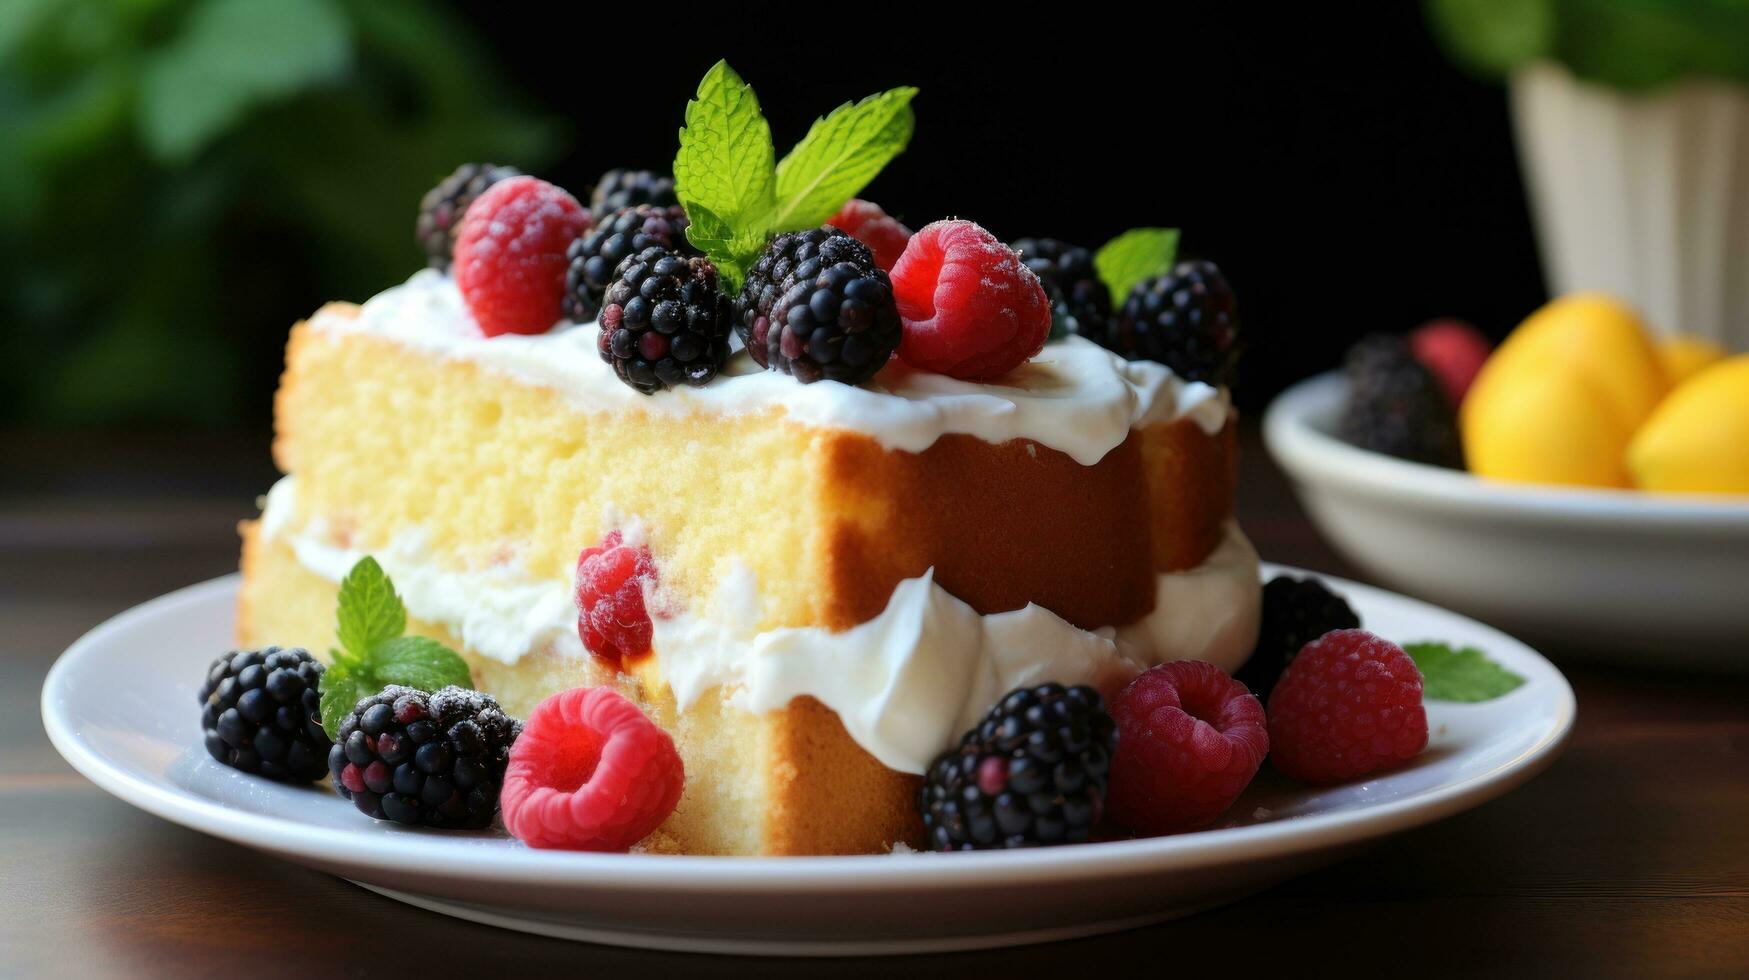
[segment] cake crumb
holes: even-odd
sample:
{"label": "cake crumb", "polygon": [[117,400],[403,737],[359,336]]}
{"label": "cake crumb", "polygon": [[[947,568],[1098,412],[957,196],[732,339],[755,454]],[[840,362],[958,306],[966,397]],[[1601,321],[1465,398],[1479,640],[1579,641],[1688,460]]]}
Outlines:
{"label": "cake crumb", "polygon": [[1262,821],[1270,819],[1273,815],[1273,811],[1267,808],[1261,806],[1254,809],[1251,816],[1253,820]]}

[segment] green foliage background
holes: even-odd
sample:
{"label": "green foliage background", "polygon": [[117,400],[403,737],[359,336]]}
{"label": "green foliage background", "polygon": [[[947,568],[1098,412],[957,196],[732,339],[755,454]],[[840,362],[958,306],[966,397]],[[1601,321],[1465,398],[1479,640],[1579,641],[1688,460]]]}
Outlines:
{"label": "green foliage background", "polygon": [[292,318],[333,297],[362,299],[418,267],[411,227],[422,192],[462,160],[493,159],[536,168],[556,156],[567,131],[508,91],[499,73],[452,17],[418,0],[3,0],[0,4],[0,427],[259,423],[276,366],[273,354]]}

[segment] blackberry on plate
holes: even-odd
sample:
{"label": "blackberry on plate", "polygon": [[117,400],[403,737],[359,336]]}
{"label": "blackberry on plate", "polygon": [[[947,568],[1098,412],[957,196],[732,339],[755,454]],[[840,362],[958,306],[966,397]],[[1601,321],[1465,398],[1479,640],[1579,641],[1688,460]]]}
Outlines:
{"label": "blackberry on plate", "polygon": [[828,379],[854,385],[867,381],[879,371],[900,344],[902,327],[888,274],[879,269],[868,246],[838,228],[827,226],[776,236],[753,265],[735,304],[735,327],[750,355],[761,366],[779,370],[807,383]]}
{"label": "blackberry on plate", "polygon": [[1116,316],[1106,346],[1128,358],[1152,360],[1167,365],[1181,378],[1217,385],[1230,384],[1237,360],[1239,323],[1234,293],[1218,268],[1211,261],[1193,260],[1178,263],[1170,273],[1142,282],[1132,289]]}
{"label": "blackberry on plate", "polygon": [[1098,275],[1091,250],[1049,238],[1023,238],[1013,243],[1027,267],[1033,271],[1044,285],[1052,305],[1052,324],[1049,339],[1058,339],[1073,334],[1081,335],[1104,345],[1112,310],[1110,291]]}
{"label": "blackberry on plate", "polygon": [[672,177],[645,170],[617,168],[606,172],[595,185],[590,198],[591,209],[598,218],[619,209],[642,204],[668,206],[678,204]]}
{"label": "blackberry on plate", "polygon": [[489,826],[496,812],[510,749],[521,729],[520,723],[506,715],[491,696],[450,685],[432,694],[392,684],[377,694],[361,700],[340,725],[337,740],[327,757],[335,790],[367,815],[404,824],[449,829],[475,829]]}
{"label": "blackberry on plate", "polygon": [[416,240],[427,257],[429,267],[444,270],[448,269],[452,261],[456,231],[469,205],[487,189],[497,182],[521,174],[516,168],[488,163],[465,163],[424,195],[416,223]]}
{"label": "blackberry on plate", "polygon": [[1259,635],[1252,655],[1234,676],[1262,701],[1266,701],[1283,672],[1305,645],[1335,630],[1359,628],[1361,624],[1358,616],[1341,596],[1331,591],[1315,578],[1300,579],[1289,576],[1276,576],[1263,588]]}
{"label": "blackberry on plate", "polygon": [[1096,691],[1086,686],[1070,687],[1049,683],[1008,693],[958,745],[933,761],[918,795],[929,849],[941,851],[1014,848],[1086,841],[1102,815],[1110,763],[1116,742],[1115,726]]}
{"label": "blackberry on plate", "polygon": [[1463,457],[1455,410],[1434,374],[1414,357],[1410,343],[1402,337],[1376,334],[1364,338],[1349,349],[1344,363],[1350,390],[1348,401],[1338,425],[1338,437],[1356,446],[1411,461],[1462,469]]}
{"label": "blackberry on plate", "polygon": [[214,661],[199,692],[205,747],[217,761],[245,772],[277,780],[306,782],[320,778],[331,744],[321,725],[319,709],[319,683],[325,667],[304,649],[270,646],[260,650],[231,651]]}
{"label": "blackberry on plate", "polygon": [[591,230],[571,244],[568,250],[564,312],[567,318],[580,323],[594,320],[599,314],[603,297],[620,263],[627,258],[654,246],[690,255],[697,254],[687,241],[684,233],[688,223],[683,209],[676,205],[640,204],[619,209],[606,216]]}
{"label": "blackberry on plate", "polygon": [[643,394],[678,385],[703,386],[713,379],[728,359],[732,312],[729,298],[719,290],[716,267],[707,259],[651,246],[623,260],[616,269],[600,313],[599,353],[623,382]]}

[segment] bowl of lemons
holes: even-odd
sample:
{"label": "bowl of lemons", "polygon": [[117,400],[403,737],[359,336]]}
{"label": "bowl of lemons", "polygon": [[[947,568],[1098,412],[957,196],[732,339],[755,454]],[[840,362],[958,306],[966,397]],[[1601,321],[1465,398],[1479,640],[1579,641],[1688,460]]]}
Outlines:
{"label": "bowl of lemons", "polygon": [[1395,587],[1545,642],[1558,652],[1677,667],[1749,671],[1749,354],[1734,354],[1691,336],[1658,337],[1627,305],[1601,293],[1566,295],[1537,310],[1491,351],[1479,334],[1448,324],[1432,325],[1405,338],[1372,337],[1351,350],[1345,370],[1305,380],[1279,396],[1264,416],[1265,441],[1322,533],[1354,564]]}

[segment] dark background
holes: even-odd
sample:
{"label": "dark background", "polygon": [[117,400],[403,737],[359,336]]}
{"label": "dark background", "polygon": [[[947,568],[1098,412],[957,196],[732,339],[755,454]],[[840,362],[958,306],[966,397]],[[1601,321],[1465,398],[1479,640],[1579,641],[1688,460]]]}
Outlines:
{"label": "dark background", "polygon": [[[899,84],[919,86],[914,142],[865,193],[916,227],[945,215],[973,218],[1007,239],[1043,234],[1093,246],[1134,225],[1181,226],[1185,250],[1218,261],[1236,287],[1248,340],[1238,401],[1254,411],[1286,383],[1336,364],[1345,345],[1368,330],[1403,331],[1433,316],[1457,315],[1500,337],[1544,298],[1502,87],[1457,69],[1434,41],[1418,4],[1321,5],[1314,9],[1255,3],[1140,8],[1089,4],[952,9],[947,5],[616,5],[424,4],[407,0],[299,0],[281,7],[289,23],[237,23],[225,0],[172,0],[154,5],[80,5],[83,14],[43,15],[0,47],[0,336],[0,430],[263,430],[289,324],[330,298],[361,300],[420,266],[410,234],[421,192],[461,160],[514,163],[583,195],[609,166],[668,168],[685,101],[712,62],[724,56],[758,89],[781,153],[830,107]],[[276,75],[193,141],[174,142],[176,117],[203,96],[249,89],[204,79],[257,64],[305,65],[291,81]],[[160,62],[198,80],[194,91],[168,89],[170,137],[149,112]],[[223,60],[241,44],[261,50]]]}

